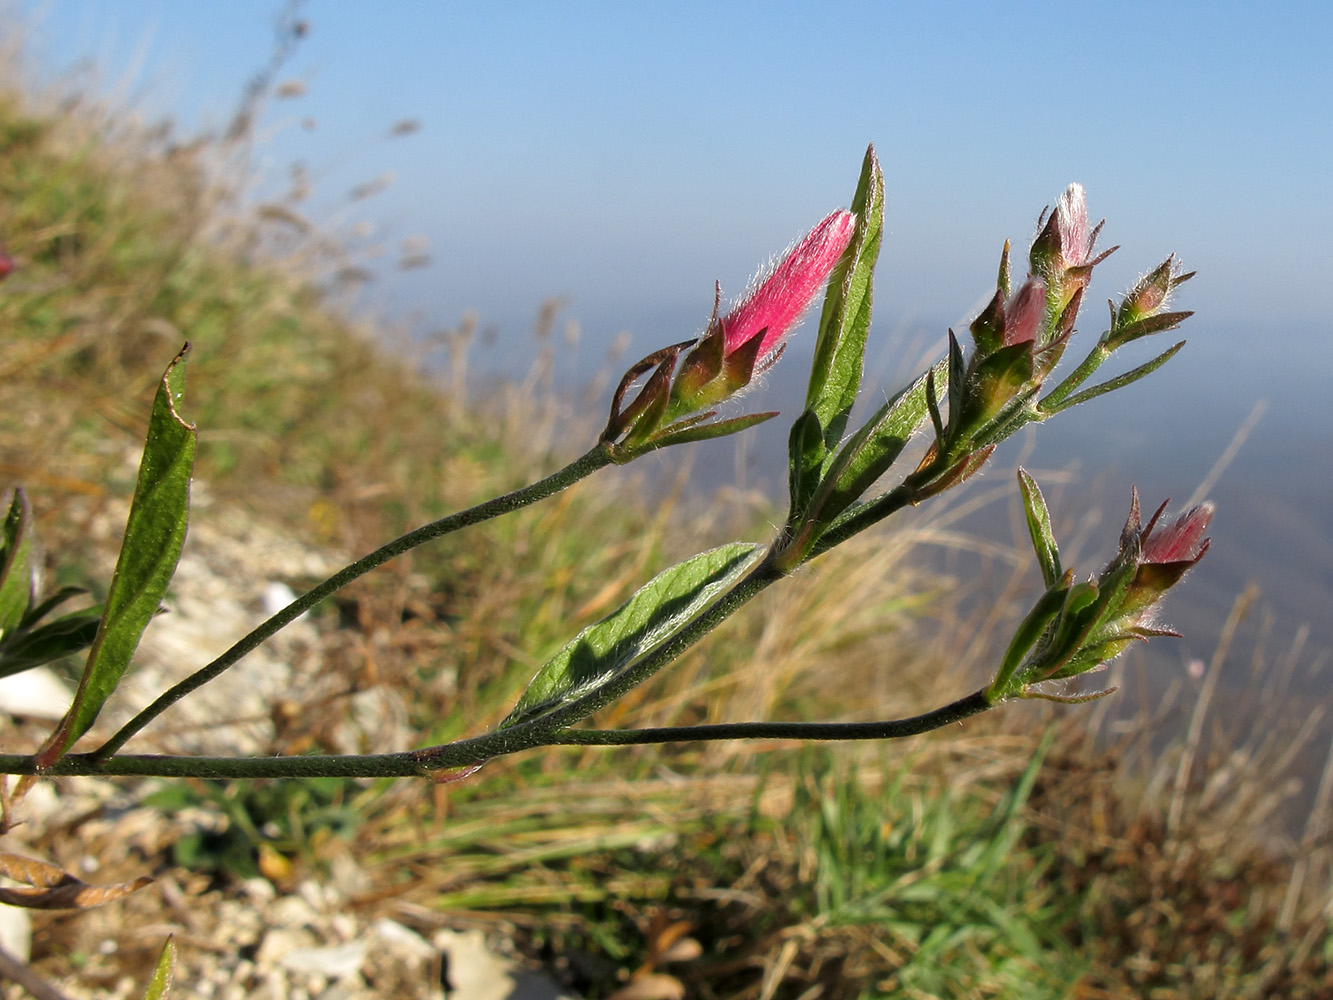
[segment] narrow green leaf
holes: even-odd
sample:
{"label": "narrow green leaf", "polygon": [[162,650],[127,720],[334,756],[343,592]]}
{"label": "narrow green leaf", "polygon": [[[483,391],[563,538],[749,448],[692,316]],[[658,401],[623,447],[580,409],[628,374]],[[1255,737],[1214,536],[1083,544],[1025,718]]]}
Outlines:
{"label": "narrow green leaf", "polygon": [[684,420],[663,430],[636,449],[627,449],[637,456],[649,451],[695,441],[711,439],[738,433],[778,416],[778,411],[770,411],[705,423],[690,419]]}
{"label": "narrow green leaf", "polygon": [[[838,450],[810,507],[811,514],[825,526],[860,497],[892,464],[927,416],[927,385],[932,373],[927,373],[891,398],[861,429]],[[931,371],[943,375],[947,361],[941,361]]]}
{"label": "narrow green leaf", "polygon": [[32,599],[32,572],[30,562],[32,551],[32,537],[29,505],[21,488],[15,488],[4,522],[0,551],[0,640],[8,635],[20,625]]}
{"label": "narrow green leaf", "polygon": [[86,588],[74,586],[65,586],[39,603],[30,607],[21,622],[19,629],[29,629],[61,604],[73,598],[87,593]]}
{"label": "narrow green leaf", "polygon": [[176,959],[176,949],[173,937],[168,937],[160,954],[146,990],[143,996],[143,1000],[167,1000],[170,995]]}
{"label": "narrow green leaf", "polygon": [[1072,572],[1069,577],[1062,579],[1044,593],[1017,628],[1000,666],[986,693],[987,701],[994,703],[1019,693],[1024,684],[1012,682],[1016,673],[1025,658],[1058,615],[1066,599],[1072,580]]}
{"label": "narrow green leaf", "polygon": [[811,497],[819,484],[825,448],[822,428],[817,415],[807,408],[793,424],[789,436],[789,487],[790,501],[788,524],[795,525],[804,515]]}
{"label": "narrow green leaf", "polygon": [[1148,362],[1105,382],[1073,394],[1052,408],[1048,408],[1044,399],[1040,408],[1044,418],[1130,384],[1148,375],[1167,362],[1184,346],[1185,342],[1181,341]]}
{"label": "narrow green leaf", "polygon": [[873,145],[867,150],[851,209],[857,216],[856,230],[846,251],[831,275],[821,315],[806,404],[820,418],[829,461],[843,433],[862,378],[864,351],[871,318],[873,273],[882,240],[885,182]]}
{"label": "narrow green leaf", "polygon": [[733,543],[699,554],[660,573],[637,591],[628,601],[606,618],[584,629],[539,670],[507,718],[501,724],[501,729],[527,722],[594,693],[621,675],[628,667],[685,626],[752,568],[765,547],[754,543]]}
{"label": "narrow green leaf", "polygon": [[100,607],[73,613],[26,632],[21,633],[0,648],[0,678],[79,653],[88,648],[94,641],[99,627],[101,612]]}
{"label": "narrow green leaf", "polygon": [[1020,467],[1018,471],[1019,484],[1024,504],[1027,523],[1046,587],[1051,588],[1062,575],[1057,543],[1054,537],[1048,508],[1038,484],[1032,476]]}
{"label": "narrow green leaf", "polygon": [[39,765],[49,768],[91,725],[125,673],[147,625],[158,610],[179,559],[188,521],[189,487],[196,447],[196,429],[180,417],[177,408],[183,397],[188,344],[166,369],[156,394],[135,491],[118,560],[108,592],[100,625],[70,711],[39,755]]}

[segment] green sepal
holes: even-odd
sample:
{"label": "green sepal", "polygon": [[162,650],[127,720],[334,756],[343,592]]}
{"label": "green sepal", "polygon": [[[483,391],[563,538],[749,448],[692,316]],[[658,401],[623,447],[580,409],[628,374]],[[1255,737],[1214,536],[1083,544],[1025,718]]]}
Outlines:
{"label": "green sepal", "polygon": [[623,376],[613,394],[608,422],[599,438],[603,443],[614,443],[634,427],[649,406],[656,404],[664,408],[666,401],[664,395],[659,398],[660,386],[655,386],[652,393],[648,392],[650,386],[646,383],[629,406],[624,406],[624,400],[639,378],[652,369],[657,369],[648,381],[655,379],[661,382],[663,370],[668,380],[681,351],[694,345],[695,341],[685,341],[655,351],[632,365]]}
{"label": "green sepal", "polygon": [[635,399],[624,412],[623,417],[627,429],[624,440],[624,448],[627,452],[636,453],[642,450],[643,445],[658,429],[666,412],[671,386],[671,377],[675,362],[674,356],[658,365]]}
{"label": "green sepal", "polygon": [[716,379],[722,371],[724,356],[724,335],[721,325],[714,318],[705,334],[685,356],[681,363],[672,386],[671,401],[673,409],[679,407],[683,412],[696,410],[708,405],[708,402],[697,402],[706,387]]}
{"label": "green sepal", "polygon": [[39,768],[49,768],[91,725],[125,673],[147,625],[157,613],[180,556],[188,522],[190,481],[197,443],[196,428],[178,415],[185,385],[187,345],[166,369],[156,393],[143,455],[121,549],[108,592],[100,624],[72,704],[62,723],[47,741],[37,758]]}
{"label": "green sepal", "polygon": [[1050,588],[1061,578],[1062,572],[1057,543],[1054,536],[1048,508],[1038,484],[1032,476],[1020,467],[1017,472],[1029,532],[1033,543],[1045,586]]}
{"label": "green sepal", "polygon": [[776,410],[740,416],[710,423],[702,423],[711,413],[702,415],[697,419],[681,421],[662,430],[632,453],[636,457],[649,451],[685,443],[716,438],[734,434],[767,421],[779,415]]}
{"label": "green sepal", "polygon": [[972,400],[976,387],[975,383],[969,385],[968,370],[961,347],[952,329],[948,329],[948,419],[947,430],[952,443],[957,443],[966,429],[962,412]]}
{"label": "green sepal", "polygon": [[[708,405],[730,397],[750,384],[753,378],[760,350],[767,332],[767,326],[757,331],[723,359],[721,378],[715,383],[716,388],[712,390],[716,395],[705,394],[703,405]],[[776,361],[784,347],[780,346],[766,362],[769,366]]]}
{"label": "green sepal", "polygon": [[824,430],[826,460],[830,460],[845,428],[862,380],[865,345],[870,325],[872,306],[873,273],[882,240],[884,204],[884,177],[872,144],[867,150],[850,211],[856,213],[856,226],[851,240],[831,274],[821,313],[805,408],[814,411]]}
{"label": "green sepal", "polygon": [[1033,377],[1033,343],[1027,342],[1001,348],[977,363],[969,385],[966,411],[960,415],[960,433],[966,435],[969,440],[978,440],[981,427],[993,421],[997,414],[1031,382]]}
{"label": "green sepal", "polygon": [[30,529],[31,513],[25,494],[21,488],[14,488],[3,526],[3,537],[0,541],[0,640],[19,628],[33,600],[33,576],[31,562],[34,536]]}
{"label": "green sepal", "polygon": [[[998,290],[988,304],[970,325],[969,330],[972,335],[976,351],[983,356],[991,353],[1003,346],[1004,322],[1005,324],[1004,307],[1007,291]],[[1008,246],[1006,243],[1006,265]]]}
{"label": "green sepal", "polygon": [[[579,702],[590,703],[609,686],[625,678],[635,663],[677,633],[755,566],[765,547],[754,543],[732,543],[699,554],[658,574],[606,618],[585,628],[538,671],[511,712],[497,728],[504,729],[528,722]],[[642,682],[646,677],[635,678],[634,683]]]}
{"label": "green sepal", "polygon": [[943,454],[946,443],[946,428],[940,411],[936,377],[934,368],[928,371],[926,378],[925,393],[928,414],[931,421],[934,438],[934,445],[937,456]]}

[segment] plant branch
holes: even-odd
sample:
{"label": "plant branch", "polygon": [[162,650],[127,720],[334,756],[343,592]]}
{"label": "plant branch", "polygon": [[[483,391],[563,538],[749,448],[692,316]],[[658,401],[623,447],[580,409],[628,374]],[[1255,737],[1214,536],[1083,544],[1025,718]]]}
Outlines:
{"label": "plant branch", "polygon": [[552,736],[551,743],[557,745],[617,746],[686,742],[707,742],[744,739],[782,739],[830,741],[895,739],[921,734],[979,714],[993,707],[984,689],[949,704],[920,715],[903,719],[855,723],[753,722],[620,730],[564,730]]}
{"label": "plant branch", "polygon": [[102,760],[110,758],[134,735],[173,704],[218,676],[292,621],[346,585],[392,559],[433,539],[474,524],[509,513],[553,495],[613,462],[611,447],[600,442],[591,450],[562,469],[537,482],[412,530],[347,566],[299,597],[260,625],[222,654],[169,689],[128,722],[90,756]]}
{"label": "plant branch", "polygon": [[[433,772],[471,766],[506,754],[549,745],[614,746],[742,739],[862,740],[902,738],[934,730],[992,709],[983,689],[934,710],[906,719],[858,723],[754,722],[632,730],[561,730],[554,733],[518,733],[519,727],[423,750],[373,755],[317,755],[274,757],[205,757],[153,755],[117,755],[104,760],[92,753],[68,754],[43,774],[49,776],[95,775],[224,778],[397,777],[428,776]],[[26,755],[0,755],[0,774],[36,774],[35,757]]]}

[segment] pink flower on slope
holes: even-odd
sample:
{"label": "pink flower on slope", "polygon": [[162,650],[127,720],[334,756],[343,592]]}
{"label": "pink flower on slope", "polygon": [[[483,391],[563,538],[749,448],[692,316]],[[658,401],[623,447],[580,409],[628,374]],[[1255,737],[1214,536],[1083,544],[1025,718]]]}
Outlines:
{"label": "pink flower on slope", "polygon": [[756,356],[760,363],[780,346],[823,286],[853,236],[857,217],[847,210],[838,210],[829,215],[787,253],[768,276],[757,282],[743,300],[719,321],[724,337],[724,355],[729,356],[761,332],[763,338]]}

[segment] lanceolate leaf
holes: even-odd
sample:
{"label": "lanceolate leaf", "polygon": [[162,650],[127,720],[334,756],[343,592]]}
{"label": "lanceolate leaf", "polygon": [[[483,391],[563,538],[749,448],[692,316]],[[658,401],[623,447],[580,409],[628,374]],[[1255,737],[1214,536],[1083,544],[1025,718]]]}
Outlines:
{"label": "lanceolate leaf", "polygon": [[1057,543],[1054,536],[1048,508],[1038,485],[1031,475],[1020,467],[1018,471],[1018,478],[1024,504],[1027,523],[1045,584],[1049,589],[1062,575]]}
{"label": "lanceolate leaf", "polygon": [[103,705],[121,680],[150,620],[156,614],[177,564],[186,532],[190,479],[196,448],[196,428],[181,418],[177,409],[184,392],[188,344],[167,369],[158,388],[122,546],[105,603],[103,615],[72,706],[61,725],[39,755],[39,765],[49,768],[92,724]]}
{"label": "lanceolate leaf", "polygon": [[168,937],[160,954],[149,983],[143,996],[143,1000],[166,1000],[170,996],[176,956],[176,949],[173,937]]}
{"label": "lanceolate leaf", "polygon": [[501,724],[502,729],[531,720],[590,695],[622,675],[633,664],[696,617],[754,566],[765,547],[754,543],[732,543],[695,556],[658,574],[609,616],[583,630],[539,670],[513,710]]}
{"label": "lanceolate leaf", "polygon": [[[825,525],[853,503],[890,467],[927,415],[926,376],[922,376],[887,402],[839,451],[811,505],[811,515]],[[943,375],[946,362],[942,361],[932,370],[938,375]]]}
{"label": "lanceolate leaf", "polygon": [[17,637],[0,648],[0,678],[78,653],[88,648],[96,638],[101,612],[100,607],[69,614],[46,624],[21,633]]}
{"label": "lanceolate leaf", "polygon": [[7,636],[19,626],[32,599],[32,575],[30,563],[32,543],[29,508],[23,490],[15,488],[3,525],[3,535],[0,539],[0,640]]}
{"label": "lanceolate leaf", "polygon": [[825,448],[822,430],[817,416],[810,410],[805,410],[794,423],[789,435],[789,524],[794,525],[804,516],[809,502],[819,483]]}
{"label": "lanceolate leaf", "polygon": [[817,415],[824,430],[826,461],[830,461],[844,430],[862,378],[864,350],[871,319],[873,273],[881,243],[884,205],[883,175],[872,145],[867,151],[851,210],[857,215],[856,233],[830,278],[821,316],[806,404]]}

